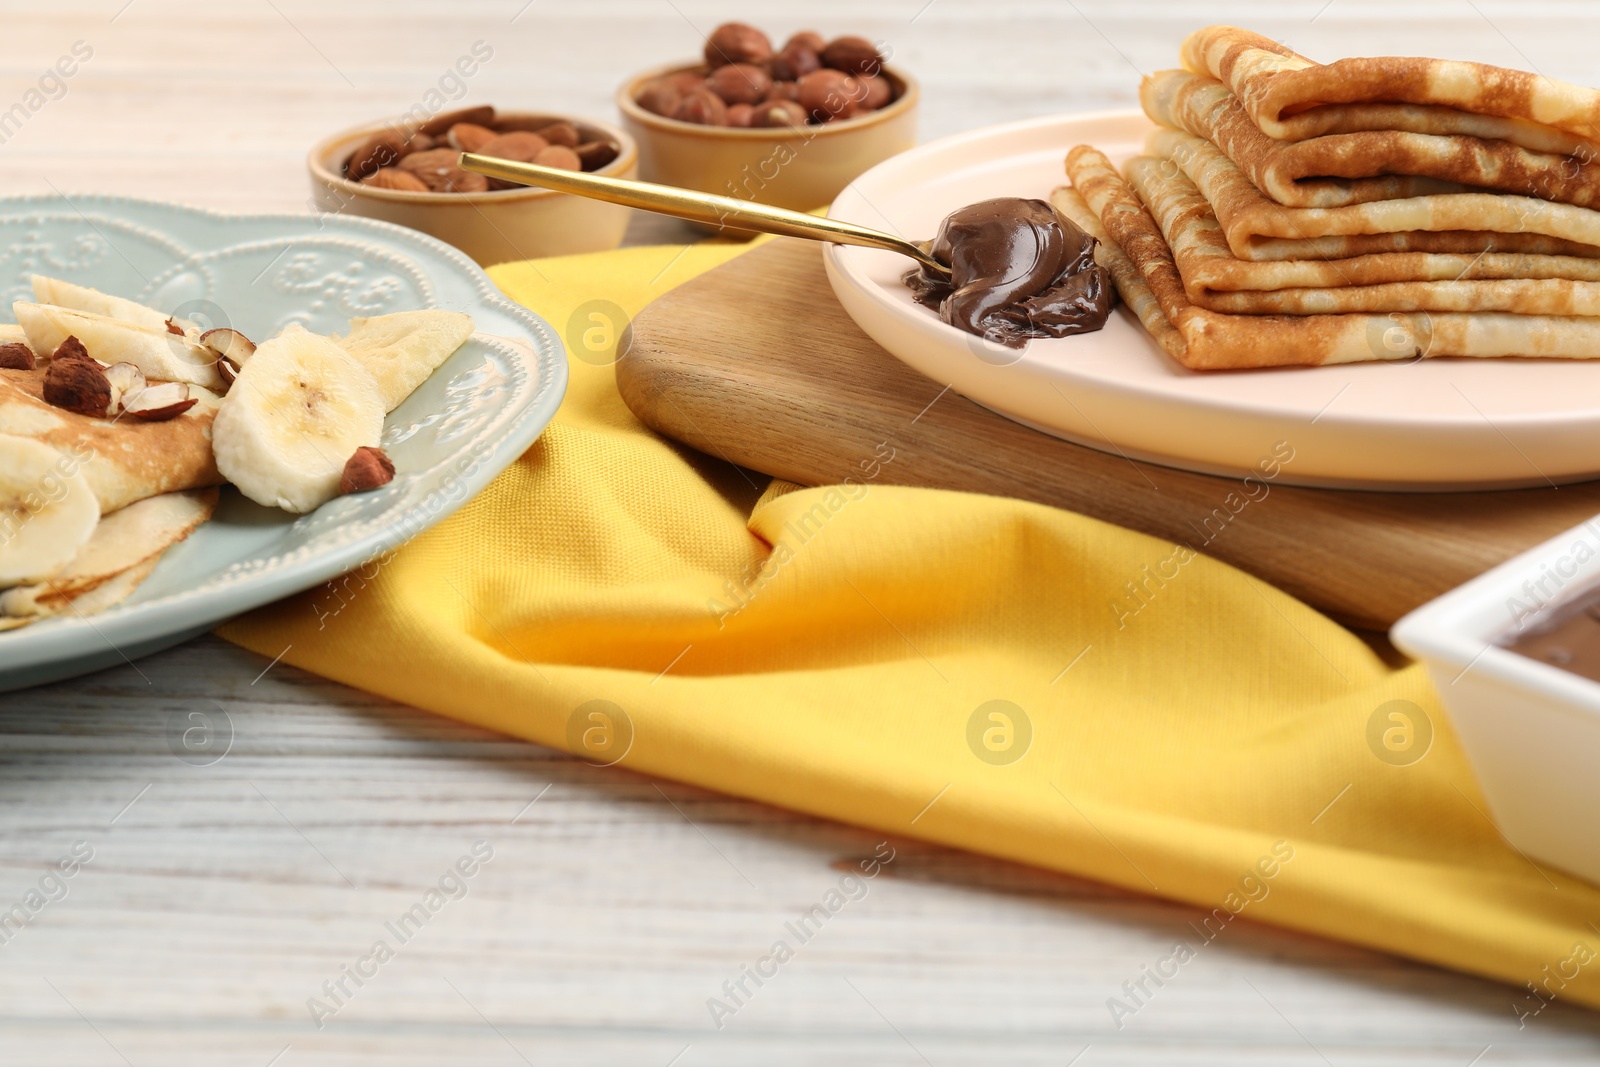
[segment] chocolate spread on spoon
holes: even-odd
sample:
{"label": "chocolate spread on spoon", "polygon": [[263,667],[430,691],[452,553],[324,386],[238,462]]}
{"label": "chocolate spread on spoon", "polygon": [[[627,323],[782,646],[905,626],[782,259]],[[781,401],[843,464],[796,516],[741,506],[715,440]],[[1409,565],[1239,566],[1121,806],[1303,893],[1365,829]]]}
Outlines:
{"label": "chocolate spread on spoon", "polygon": [[1022,348],[1030,338],[1064,336],[1101,329],[1113,303],[1113,287],[1107,272],[1093,261],[1096,240],[1070,221],[1060,217],[1048,203],[1039,199],[999,198],[963,207],[944,220],[931,246],[932,255],[953,269],[948,278],[919,267],[903,277],[918,302],[936,311],[944,321],[960,329],[1011,348]]}

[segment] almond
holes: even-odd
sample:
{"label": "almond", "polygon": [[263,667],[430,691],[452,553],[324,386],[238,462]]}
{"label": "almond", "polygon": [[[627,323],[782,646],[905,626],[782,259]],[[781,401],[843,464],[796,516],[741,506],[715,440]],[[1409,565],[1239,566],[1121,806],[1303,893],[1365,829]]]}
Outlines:
{"label": "almond", "polygon": [[489,105],[482,105],[438,114],[417,127],[417,132],[431,137],[445,134],[451,127],[460,123],[469,123],[485,127],[492,126],[495,120],[495,108]]}
{"label": "almond", "polygon": [[357,449],[344,466],[339,485],[339,493],[346,494],[370,491],[389,483],[395,475],[395,465],[381,448],[362,446]]}
{"label": "almond", "polygon": [[[579,145],[575,150],[584,170],[595,171],[607,166],[618,158],[620,151],[617,145],[610,141],[593,141]],[[730,108],[730,125],[732,117]]]}
{"label": "almond", "polygon": [[532,162],[538,165],[576,171],[582,171],[583,167],[580,157],[573,149],[558,145],[552,145],[541,151]]}
{"label": "almond", "polygon": [[112,398],[112,388],[104,370],[87,356],[80,358],[70,356],[53,359],[44,376],[42,395],[44,400],[51,405],[88,416],[105,417],[108,413]]}
{"label": "almond", "polygon": [[521,162],[532,162],[539,153],[551,144],[538,134],[527,131],[512,131],[498,135],[480,148],[479,154]]}
{"label": "almond", "polygon": [[25,344],[16,342],[0,345],[0,369],[34,370],[36,366],[36,358],[31,349]]}
{"label": "almond", "polygon": [[451,127],[446,136],[446,140],[451,147],[463,152],[479,152],[484,145],[492,141],[497,135],[494,130],[473,123],[461,122]]}
{"label": "almond", "polygon": [[382,167],[389,166],[399,161],[409,150],[406,137],[396,130],[385,130],[370,137],[357,148],[346,163],[346,175],[350,180],[360,181]]}
{"label": "almond", "polygon": [[576,148],[581,141],[581,137],[576,126],[569,122],[561,121],[541,128],[535,131],[537,135],[545,139],[549,144],[564,146],[570,148]]}
{"label": "almond", "polygon": [[423,182],[434,192],[476,193],[485,191],[489,188],[487,180],[483,175],[462,171],[456,164],[458,151],[448,148],[441,148],[411,154],[401,161],[400,167]]}
{"label": "almond", "polygon": [[361,184],[377,188],[399,191],[420,192],[429,192],[429,186],[413,174],[395,167],[383,167],[362,180]]}

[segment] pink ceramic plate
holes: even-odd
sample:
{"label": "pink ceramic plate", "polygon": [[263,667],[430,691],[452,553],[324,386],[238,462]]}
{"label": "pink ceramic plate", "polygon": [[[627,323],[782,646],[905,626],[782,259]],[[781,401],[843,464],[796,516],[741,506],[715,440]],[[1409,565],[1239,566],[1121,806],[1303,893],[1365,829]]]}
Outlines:
{"label": "pink ceramic plate", "polygon": [[[1239,477],[1292,450],[1277,476],[1279,482],[1352,488],[1446,490],[1536,486],[1600,477],[1600,360],[1445,359],[1211,373],[1189,372],[1163,354],[1124,307],[1100,333],[1033,342],[1020,354],[976,341],[915,304],[900,279],[910,262],[894,253],[829,244],[824,257],[833,289],[849,314],[874,340],[913,368],[1007,417],[1078,443],[1169,466]],[[964,204],[1003,195],[1045,198],[1064,181],[1063,160],[1068,148],[1084,142],[1101,147],[1117,162],[1138,151],[1151,124],[1137,111],[1045,118],[974,131],[921,146],[866,171],[837,198],[833,215],[918,240],[932,236],[941,218]]]}

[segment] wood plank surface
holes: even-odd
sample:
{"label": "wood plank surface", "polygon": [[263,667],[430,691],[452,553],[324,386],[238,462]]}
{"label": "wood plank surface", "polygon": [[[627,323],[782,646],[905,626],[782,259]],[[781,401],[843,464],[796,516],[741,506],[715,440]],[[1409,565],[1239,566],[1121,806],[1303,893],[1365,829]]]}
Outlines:
{"label": "wood plank surface", "polygon": [[[1119,1031],[1104,1003],[1180,938],[1196,910],[895,837],[896,863],[719,1031],[705,1005],[880,838],[858,830],[578,761],[334,684],[207,637],[136,664],[0,699],[0,906],[19,901],[78,839],[96,850],[61,898],[0,948],[0,1065],[27,1067],[266,1067],[809,1064],[1251,1067],[1577,1065],[1600,1061],[1600,1018],[1557,1001],[1519,1029],[1508,988],[1242,920]],[[783,35],[808,25],[883,38],[924,81],[924,138],[1033,115],[1133,105],[1139,73],[1169,65],[1184,32],[1211,18],[1253,26],[1317,55],[1415,50],[1541,69],[1548,75],[1599,84],[1600,7],[1567,2],[1246,0],[1201,9],[1186,0],[1088,4],[1017,0],[818,0],[786,7],[717,0],[248,0],[2,0],[0,111],[12,106],[77,39],[96,50],[67,88],[0,144],[0,185],[7,194],[110,192],[240,211],[305,211],[304,151],[325,132],[407,109],[475,39],[496,48],[463,99],[612,117],[611,90],[629,73],[699,48],[698,28],[741,17]],[[469,886],[319,1030],[305,1005],[480,837],[496,850]],[[198,767],[175,756],[167,732],[227,713],[234,743],[218,763]],[[688,241],[678,224],[641,219],[633,241]]]}
{"label": "wood plank surface", "polygon": [[[831,295],[817,244],[777,240],[669,292],[646,308],[633,322],[633,344],[618,366],[619,388],[631,409],[657,430],[703,451],[800,484],[830,484],[860,473],[860,464],[885,442],[895,451],[876,478],[881,482],[1003,495],[1058,506],[1206,552],[1274,584],[1353,626],[1381,630],[1420,604],[1600,511],[1600,481],[1558,488],[1443,494],[1321,490],[1274,484],[1247,488],[1234,479],[1189,473],[1062,441],[994,414],[902,364],[858,329]],[[1257,498],[1235,514],[1223,502],[1236,492]]]}

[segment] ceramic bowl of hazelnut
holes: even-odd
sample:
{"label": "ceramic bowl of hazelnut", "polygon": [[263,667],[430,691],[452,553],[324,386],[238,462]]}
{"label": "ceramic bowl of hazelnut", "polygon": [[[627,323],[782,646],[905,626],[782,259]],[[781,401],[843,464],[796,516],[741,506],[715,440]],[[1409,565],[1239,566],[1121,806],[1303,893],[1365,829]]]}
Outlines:
{"label": "ceramic bowl of hazelnut", "polygon": [[506,261],[607,250],[619,246],[632,213],[630,209],[557,192],[505,183],[460,170],[455,164],[461,150],[625,178],[637,176],[638,151],[632,137],[616,127],[594,121],[528,111],[500,111],[485,105],[419,118],[372,123],[336,134],[315,145],[308,158],[314,201],[319,210],[377,218],[419,230],[454,245],[484,266]]}
{"label": "ceramic bowl of hazelnut", "polygon": [[762,30],[736,22],[719,26],[706,41],[702,62],[669,64],[628,80],[616,94],[624,128],[638,140],[643,179],[799,210],[825,207],[857,175],[915,144],[919,86],[911,76],[889,67],[878,45],[860,36],[826,38],[812,31],[797,33],[777,47]]}

